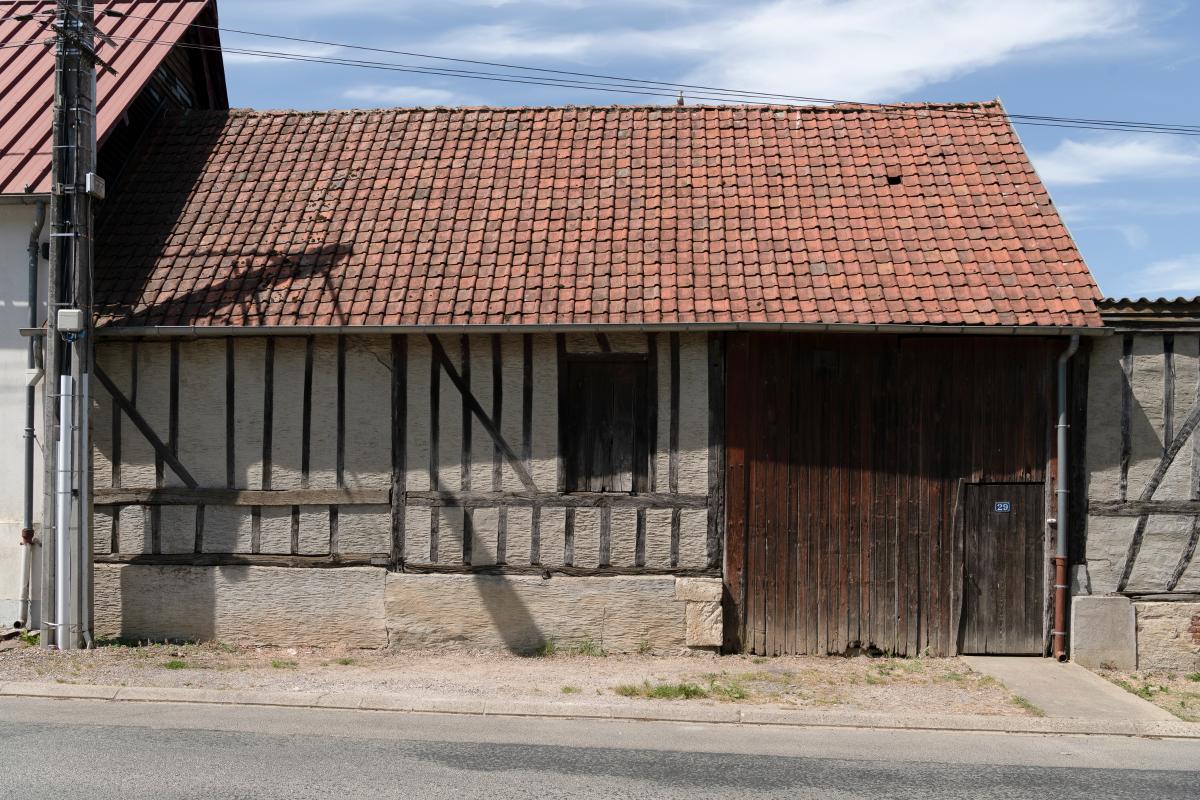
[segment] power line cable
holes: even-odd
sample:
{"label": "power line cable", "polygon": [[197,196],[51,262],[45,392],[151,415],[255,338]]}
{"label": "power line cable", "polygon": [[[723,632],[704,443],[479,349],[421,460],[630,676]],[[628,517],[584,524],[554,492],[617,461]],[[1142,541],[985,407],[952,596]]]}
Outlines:
{"label": "power line cable", "polygon": [[[735,95],[740,98],[756,97],[798,101],[803,103],[868,105],[894,108],[901,111],[912,111],[912,106],[880,103],[868,103],[837,99],[748,90],[730,89],[700,84],[691,84],[549,68],[453,57],[410,51],[283,35],[244,29],[168,20],[157,20],[151,17],[110,10],[105,10],[104,14],[176,25],[187,25],[222,32],[294,42],[469,64],[627,83],[643,84],[647,86],[673,89],[695,89],[712,93]],[[1142,129],[1182,130],[1200,132],[1200,125],[1157,123],[1126,120],[1110,120],[1007,113],[1009,118],[1041,122],[1065,122],[1087,124],[1133,126]]]}
{"label": "power line cable", "polygon": [[[178,46],[193,49],[225,52],[263,58],[355,67],[446,77],[658,97],[675,97],[676,90],[699,89],[714,93],[707,95],[691,95],[694,99],[719,103],[741,102],[763,104],[765,98],[800,102],[768,102],[764,104],[792,107],[802,104],[848,104],[873,107],[901,114],[919,112],[927,108],[921,105],[864,103],[834,99],[727,89],[694,84],[677,83],[458,58],[336,42],[169,20],[106,10],[102,14],[174,25],[187,25],[230,33],[341,48],[406,55],[414,57],[535,72],[547,76],[539,78],[528,75],[372,61],[233,47],[224,47],[177,42]],[[1200,135],[1200,126],[1020,114],[988,109],[951,108],[943,105],[941,111],[978,117],[997,114],[1023,125],[1137,133]],[[160,40],[118,36],[109,38],[161,45]],[[556,78],[551,75],[578,76],[569,78]]]}
{"label": "power line cable", "polygon": [[[177,42],[175,46],[203,51],[220,52],[269,59],[373,69],[385,71],[558,88],[564,88],[651,97],[675,98],[676,93],[671,91],[656,91],[654,87],[633,87],[621,84],[516,75],[342,58],[233,47]],[[1146,129],[1135,123],[1114,122],[1103,124],[1090,124],[1091,120],[1060,118],[1061,122],[1022,119],[1018,124],[1047,127],[1088,130],[1167,134],[1185,136],[1200,136],[1200,129]],[[894,115],[927,111],[929,106],[915,105],[868,104],[857,104],[877,108],[883,113]],[[941,111],[983,118],[1006,115],[987,109],[953,108],[931,104]],[[728,95],[717,96],[691,95],[694,99],[718,103],[740,102],[762,104],[761,100]],[[114,40],[152,44],[162,44],[160,40],[135,37],[114,36]],[[779,108],[811,107],[811,104],[787,103],[768,103]]]}

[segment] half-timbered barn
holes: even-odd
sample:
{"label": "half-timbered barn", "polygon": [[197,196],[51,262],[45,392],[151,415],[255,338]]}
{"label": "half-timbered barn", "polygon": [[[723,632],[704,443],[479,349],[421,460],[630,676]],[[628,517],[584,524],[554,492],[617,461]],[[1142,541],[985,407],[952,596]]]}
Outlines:
{"label": "half-timbered barn", "polygon": [[99,634],[394,645],[452,642],[520,650],[589,639],[610,650],[716,647],[758,653],[1043,653],[1050,634],[1056,364],[1074,335],[1100,332],[1096,287],[998,103],[891,108],[655,107],[188,113],[167,115],[145,139],[125,193],[105,211],[97,251],[99,339],[94,395],[96,615]]}
{"label": "half-timbered barn", "polygon": [[1200,297],[1169,300],[1106,300],[1100,305],[1102,316],[1115,335],[1097,341],[1090,352],[1085,404],[1087,415],[1086,455],[1087,491],[1080,510],[1087,527],[1076,540],[1073,610],[1073,658],[1087,666],[1150,670],[1200,671],[1200,560],[1195,557],[1200,534],[1200,330]]}

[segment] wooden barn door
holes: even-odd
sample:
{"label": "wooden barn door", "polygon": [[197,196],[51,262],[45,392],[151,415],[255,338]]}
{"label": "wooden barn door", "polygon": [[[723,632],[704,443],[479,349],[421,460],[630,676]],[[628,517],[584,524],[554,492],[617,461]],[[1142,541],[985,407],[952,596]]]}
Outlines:
{"label": "wooden barn door", "polygon": [[1036,654],[1042,652],[1043,633],[1042,629],[1044,572],[1043,539],[1045,488],[1043,483],[967,484],[964,499],[964,586],[962,624],[962,652],[976,654]]}
{"label": "wooden barn door", "polygon": [[[1041,617],[1046,596],[1042,565],[1044,484],[1051,427],[1053,361],[1062,345],[1026,337],[1001,337],[737,334],[727,338],[726,415],[725,645],[729,650],[768,655],[879,651],[901,655],[953,655],[962,649],[965,563],[971,563],[971,581],[990,588],[972,596],[969,649],[981,652],[1037,652],[1041,646]],[[964,554],[967,502],[972,503],[972,555]],[[1011,503],[1012,512],[989,517],[992,502]]]}

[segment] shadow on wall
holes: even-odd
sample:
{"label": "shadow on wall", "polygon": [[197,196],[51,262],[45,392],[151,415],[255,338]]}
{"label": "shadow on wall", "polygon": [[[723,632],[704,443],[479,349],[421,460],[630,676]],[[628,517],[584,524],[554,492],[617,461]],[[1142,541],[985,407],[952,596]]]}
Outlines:
{"label": "shadow on wall", "polygon": [[[481,601],[492,621],[493,626],[509,652],[519,655],[536,655],[546,652],[552,643],[538,625],[508,576],[501,574],[474,573],[473,582]],[[486,563],[495,563],[495,553],[487,552]],[[475,541],[472,546],[479,549],[479,542]]]}
{"label": "shadow on wall", "polygon": [[[302,325],[307,315],[332,314],[335,323],[348,319],[339,297],[342,270],[356,249],[355,217],[337,213],[334,203],[336,176],[311,181],[305,192],[267,192],[243,208],[213,208],[205,201],[218,181],[238,180],[255,187],[254,169],[264,170],[264,186],[279,179],[265,175],[268,165],[257,165],[233,177],[212,174],[207,165],[228,121],[215,112],[194,115],[166,114],[144,137],[119,194],[103,207],[97,227],[95,308],[102,323],[125,326],[182,326],[198,324],[260,325],[275,322],[270,310],[297,309]],[[192,222],[210,217],[213,234],[183,237],[174,234],[182,222]],[[230,217],[239,220],[235,230]]]}

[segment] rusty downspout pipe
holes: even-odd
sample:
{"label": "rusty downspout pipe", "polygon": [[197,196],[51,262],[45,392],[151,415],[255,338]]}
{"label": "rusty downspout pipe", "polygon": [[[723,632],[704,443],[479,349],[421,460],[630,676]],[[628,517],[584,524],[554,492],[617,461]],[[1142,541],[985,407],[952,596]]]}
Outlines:
{"label": "rusty downspout pipe", "polygon": [[[14,627],[21,628],[27,627],[30,615],[34,532],[33,525],[35,436],[36,384],[32,378],[33,372],[38,366],[40,350],[40,337],[34,336],[29,338],[27,358],[27,379],[25,407],[25,425],[23,435],[24,452],[23,521],[21,536],[22,557],[21,564],[21,588],[19,600],[19,619],[14,622]],[[40,253],[40,239],[46,216],[46,202],[37,201],[34,222],[30,231],[28,247],[28,326],[32,329],[38,326],[38,296]]]}
{"label": "rusty downspout pipe", "polygon": [[1054,558],[1054,621],[1052,635],[1054,657],[1060,662],[1067,660],[1067,606],[1069,586],[1067,565],[1069,550],[1069,494],[1068,459],[1069,437],[1068,408],[1068,386],[1069,362],[1079,348],[1079,335],[1073,335],[1067,348],[1060,356],[1057,363],[1057,401],[1058,409],[1056,455],[1056,554]]}

